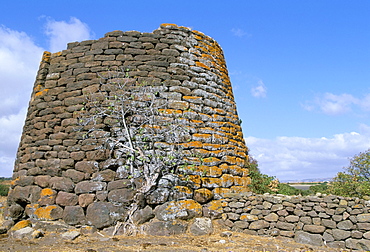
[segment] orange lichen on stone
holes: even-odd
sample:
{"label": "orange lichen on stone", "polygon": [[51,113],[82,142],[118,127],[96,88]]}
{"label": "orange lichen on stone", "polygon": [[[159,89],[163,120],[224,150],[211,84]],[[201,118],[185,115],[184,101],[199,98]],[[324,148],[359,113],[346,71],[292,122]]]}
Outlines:
{"label": "orange lichen on stone", "polygon": [[58,207],[54,206],[47,206],[45,207],[41,207],[37,209],[36,209],[34,213],[36,217],[40,220],[53,220],[55,219],[51,217],[51,212]]}
{"label": "orange lichen on stone", "polygon": [[50,55],[53,57],[58,57],[62,55],[62,53],[60,50],[59,52],[53,53]]}
{"label": "orange lichen on stone", "polygon": [[242,186],[233,186],[230,188],[232,193],[245,193],[250,192],[250,189],[248,187]]}
{"label": "orange lichen on stone", "polygon": [[202,182],[202,185],[207,188],[216,188],[221,186],[221,180],[218,178],[211,178],[205,177],[207,178],[201,178]]}
{"label": "orange lichen on stone", "polygon": [[188,180],[194,183],[194,186],[199,187],[201,186],[202,180],[201,182],[201,177],[198,175],[190,175],[186,178],[188,178]]}
{"label": "orange lichen on stone", "polygon": [[234,183],[234,176],[229,174],[223,174],[221,178],[221,186],[227,188],[231,187]]}
{"label": "orange lichen on stone", "polygon": [[30,220],[24,220],[20,221],[14,225],[11,229],[11,231],[14,231],[19,230],[26,227],[31,227],[31,225],[32,225]]}
{"label": "orange lichen on stone", "polygon": [[42,58],[42,62],[44,62],[48,63],[50,61],[51,53],[47,51],[44,51]]}
{"label": "orange lichen on stone", "polygon": [[190,199],[185,199],[187,200],[183,200],[177,201],[177,205],[180,210],[182,209],[186,210],[189,209],[196,212],[200,216],[202,213],[202,207],[199,203],[195,201]]}
{"label": "orange lichen on stone", "polygon": [[201,148],[203,147],[203,143],[200,141],[191,141],[189,142],[180,144],[184,147],[187,148]]}
{"label": "orange lichen on stone", "polygon": [[190,120],[190,122],[198,125],[205,123],[204,122],[200,120]]}
{"label": "orange lichen on stone", "polygon": [[45,89],[41,91],[40,91],[35,94],[35,96],[39,96],[43,95],[49,91],[49,89]]}
{"label": "orange lichen on stone", "polygon": [[44,196],[49,197],[52,195],[56,193],[51,189],[49,188],[46,188],[42,189],[42,190],[40,194],[41,197],[46,197]]}
{"label": "orange lichen on stone", "polygon": [[17,182],[17,180],[18,182],[20,178],[17,178],[15,179],[10,182],[11,186],[14,186]]}
{"label": "orange lichen on stone", "polygon": [[182,114],[182,111],[181,110],[169,109],[159,109],[159,112],[165,114]]}
{"label": "orange lichen on stone", "polygon": [[160,27],[165,28],[172,27],[176,27],[174,28],[178,27],[178,25],[169,23],[164,23],[160,25]]}
{"label": "orange lichen on stone", "polygon": [[[227,206],[227,202],[222,200],[214,200],[208,203],[208,209],[218,212],[222,213],[222,208]],[[227,189],[225,188],[216,188],[219,189]],[[216,190],[215,188],[214,192]]]}
{"label": "orange lichen on stone", "polygon": [[205,69],[210,70],[210,67],[201,62],[197,61],[196,64],[198,67],[207,68]]}
{"label": "orange lichen on stone", "polygon": [[218,187],[219,188],[215,188],[213,191],[215,195],[216,194],[220,196],[222,198],[224,198],[225,195],[231,193],[231,189],[230,188],[226,188]]}
{"label": "orange lichen on stone", "polygon": [[180,192],[186,193],[187,194],[191,194],[192,192],[188,187],[184,186],[174,186],[174,188],[173,186],[174,190],[176,190]]}
{"label": "orange lichen on stone", "polygon": [[208,176],[213,177],[220,177],[222,174],[222,169],[217,166],[213,166],[209,167],[209,174],[207,174]]}

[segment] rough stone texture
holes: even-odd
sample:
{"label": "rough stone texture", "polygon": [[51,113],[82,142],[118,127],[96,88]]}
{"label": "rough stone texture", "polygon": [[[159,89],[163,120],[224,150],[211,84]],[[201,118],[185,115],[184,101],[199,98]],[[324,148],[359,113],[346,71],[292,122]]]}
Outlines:
{"label": "rough stone texture", "polygon": [[323,246],[323,243],[322,236],[318,234],[312,234],[305,232],[301,231],[297,231],[295,235],[294,240],[299,243],[308,244],[318,246]]}
{"label": "rough stone texture", "polygon": [[[80,225],[84,220],[100,229],[114,224],[119,218],[113,206],[123,209],[133,202],[136,188],[143,182],[139,179],[131,180],[124,166],[127,160],[115,159],[115,154],[103,146],[106,138],[115,134],[114,123],[107,121],[97,122],[96,126],[100,133],[91,138],[86,138],[88,127],[77,131],[79,119],[85,108],[86,94],[97,97],[105,91],[100,85],[109,70],[118,69],[125,72],[131,86],[126,89],[132,93],[137,85],[148,85],[157,90],[158,102],[166,104],[159,112],[161,121],[173,122],[175,117],[189,132],[179,143],[183,148],[184,164],[181,168],[181,174],[165,175],[147,198],[140,200],[140,209],[156,209],[156,215],[160,220],[189,219],[202,216],[203,212],[210,218],[219,218],[221,214],[218,200],[226,193],[239,193],[248,192],[250,183],[249,172],[245,165],[248,160],[248,150],[245,144],[222,49],[216,41],[200,32],[170,24],[164,24],[151,33],[113,31],[96,40],[69,43],[64,51],[52,53],[44,52],[35,81],[14,168],[12,188],[9,194],[5,218],[15,221],[30,218],[50,220],[59,219]],[[148,219],[149,211],[144,211],[138,222]],[[168,145],[167,139],[158,139],[155,144]],[[75,215],[67,216],[71,209],[76,209]],[[172,210],[166,211],[160,207],[164,204]],[[81,207],[85,212],[85,218],[81,212]]]}
{"label": "rough stone texture", "polygon": [[362,199],[344,197],[329,195],[308,196],[304,197],[277,195],[255,195],[251,193],[233,194],[228,193],[222,200],[222,213],[220,223],[230,230],[240,231],[251,234],[277,236],[294,237],[297,242],[315,245],[322,245],[324,240],[327,245],[334,248],[349,249],[363,249],[367,247],[370,241],[370,219],[369,221],[370,202]]}
{"label": "rough stone texture", "polygon": [[208,235],[212,233],[213,231],[213,227],[211,219],[207,218],[195,218],[193,222],[190,226],[189,228],[190,232],[194,235]]}
{"label": "rough stone texture", "polygon": [[182,222],[166,221],[155,221],[157,222],[152,222],[148,223],[146,229],[146,233],[149,235],[166,236],[182,234],[186,232],[187,227],[187,223]]}

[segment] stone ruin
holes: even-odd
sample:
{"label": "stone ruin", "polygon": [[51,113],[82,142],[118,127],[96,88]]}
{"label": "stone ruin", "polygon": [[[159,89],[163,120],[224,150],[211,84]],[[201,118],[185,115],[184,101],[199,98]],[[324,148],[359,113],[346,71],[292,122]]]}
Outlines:
{"label": "stone ruin", "polygon": [[[49,221],[61,221],[73,226],[90,226],[100,230],[126,221],[133,203],[137,206],[128,218],[135,224],[147,223],[147,229],[155,232],[173,227],[171,220],[187,220],[201,216],[216,218],[221,217],[224,194],[249,192],[250,179],[248,175],[248,150],[245,143],[222,50],[216,41],[200,32],[171,24],[162,24],[160,28],[150,33],[114,31],[97,40],[69,43],[67,49],[56,53],[44,52],[32,93],[14,168],[13,179],[4,216],[14,223],[26,220]],[[168,157],[169,146],[180,146],[177,151],[176,171],[160,171],[144,193],[136,193],[145,181],[139,170],[129,173],[127,166],[129,158],[107,143],[107,138],[122,145],[116,132],[120,122],[111,122],[103,116],[90,123],[80,124],[87,109],[93,119],[94,104],[105,104],[124,92],[131,92],[132,96],[140,95],[139,103],[133,99],[129,105],[147,104],[141,93],[134,93],[141,86],[150,87],[156,99],[162,102],[155,115],[159,125],[152,124],[149,128],[161,128],[163,134],[168,133],[171,125],[181,126],[185,133],[174,142],[161,138],[159,133],[151,137],[152,146],[163,146],[163,155]],[[109,75],[114,72],[113,81],[125,80],[128,84],[123,90],[103,89]],[[133,112],[129,115],[131,119],[138,115]]]}

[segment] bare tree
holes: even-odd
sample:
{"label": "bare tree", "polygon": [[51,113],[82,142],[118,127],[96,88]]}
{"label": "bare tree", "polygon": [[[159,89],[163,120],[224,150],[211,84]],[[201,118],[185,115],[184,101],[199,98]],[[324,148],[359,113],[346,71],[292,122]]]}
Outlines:
{"label": "bare tree", "polygon": [[[167,174],[177,174],[179,168],[183,163],[183,153],[181,143],[188,141],[190,137],[188,131],[181,123],[182,118],[169,112],[167,108],[168,99],[160,95],[167,88],[163,86],[153,86],[146,83],[140,83],[134,78],[129,77],[128,71],[118,68],[99,74],[101,84],[94,91],[86,95],[86,100],[79,120],[80,130],[85,132],[84,137],[98,140],[99,144],[97,148],[109,150],[109,159],[106,163],[117,168],[117,172],[123,173],[136,187],[133,202],[128,206],[127,213],[122,223],[118,223],[117,227],[123,223],[125,233],[136,232],[136,227],[132,219],[133,214],[140,208],[140,201],[156,188],[161,177]],[[142,183],[134,183],[136,179],[141,179]]]}

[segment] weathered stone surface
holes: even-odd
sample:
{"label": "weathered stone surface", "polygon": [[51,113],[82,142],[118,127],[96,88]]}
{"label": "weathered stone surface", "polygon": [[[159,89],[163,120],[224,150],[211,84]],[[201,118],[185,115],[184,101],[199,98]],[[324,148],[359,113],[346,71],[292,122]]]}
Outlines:
{"label": "weathered stone surface", "polygon": [[368,214],[361,214],[357,216],[357,221],[360,222],[368,222],[366,223],[370,222],[370,213]]}
{"label": "weathered stone surface", "polygon": [[185,233],[187,228],[187,224],[183,222],[165,221],[155,221],[157,222],[152,222],[147,224],[146,227],[146,232],[148,235],[159,236],[164,236],[177,235]]}
{"label": "weathered stone surface", "polygon": [[150,220],[151,219],[155,216],[153,211],[151,207],[149,206],[147,206],[143,209],[137,210],[134,214],[132,218],[133,218],[134,223],[138,224],[142,224]]}
{"label": "weathered stone surface", "polygon": [[83,181],[79,183],[78,183],[75,188],[75,192],[78,194],[95,192],[97,191],[101,191],[105,190],[106,186],[107,186],[106,182],[85,181]]}
{"label": "weathered stone surface", "polygon": [[95,194],[82,194],[78,196],[78,203],[81,207],[85,207],[89,205],[93,202],[94,202],[95,196]]}
{"label": "weathered stone surface", "polygon": [[200,204],[193,200],[179,200],[181,201],[176,201],[168,202],[162,205],[157,206],[154,210],[155,215],[157,219],[165,221],[173,220],[178,219],[185,219],[183,220],[190,219],[196,217],[200,217],[202,214],[202,207]]}
{"label": "weathered stone surface", "polygon": [[148,204],[161,204],[165,203],[168,199],[170,192],[171,191],[167,188],[159,188],[157,189],[149,195],[148,194],[147,200],[146,198]]}
{"label": "weathered stone surface", "polygon": [[303,230],[311,233],[322,233],[327,229],[324,226],[314,225],[304,225]]}
{"label": "weathered stone surface", "polygon": [[197,236],[200,235],[208,235],[212,233],[213,231],[213,227],[212,222],[210,218],[195,218],[192,224],[191,223],[189,229],[192,234]]}
{"label": "weathered stone surface", "polygon": [[76,230],[68,232],[66,232],[61,235],[61,236],[64,240],[68,240],[71,241],[75,239],[79,236],[80,236],[80,232]]}
{"label": "weathered stone surface", "polygon": [[340,241],[340,240],[344,240],[349,237],[351,236],[351,232],[349,231],[342,230],[338,229],[333,229],[332,232],[332,234],[335,240]]}
{"label": "weathered stone surface", "polygon": [[251,222],[249,226],[249,229],[254,230],[262,229],[265,228],[269,227],[269,223],[263,220],[256,220],[258,221]]}
{"label": "weathered stone surface", "polygon": [[351,230],[353,227],[353,223],[349,220],[344,220],[346,221],[342,221],[338,223],[337,224],[337,228],[340,229],[347,230]]}
{"label": "weathered stone surface", "polygon": [[264,217],[265,220],[269,222],[277,222],[279,218],[279,217],[278,215],[274,213],[271,213]]}
{"label": "weathered stone surface", "polygon": [[62,177],[52,177],[49,182],[52,189],[54,189],[60,191],[69,192],[73,192],[75,185],[71,179],[70,178]]}
{"label": "weathered stone surface", "polygon": [[294,240],[299,243],[307,244],[317,246],[323,246],[323,240],[320,234],[312,234],[302,231],[297,231],[295,235]]}
{"label": "weathered stone surface", "polygon": [[78,202],[78,196],[76,194],[60,191],[57,196],[56,199],[56,204],[62,206],[73,206],[77,204]]}
{"label": "weathered stone surface", "polygon": [[365,239],[360,239],[360,240],[349,238],[351,239],[347,239],[345,242],[347,248],[352,249],[368,251],[370,250],[370,241]]}
{"label": "weathered stone surface", "polygon": [[86,219],[88,224],[94,226],[99,229],[112,225],[114,222],[113,218],[111,216],[112,207],[111,203],[105,202],[94,202],[87,207],[86,214]]}
{"label": "weathered stone surface", "polygon": [[28,239],[32,238],[32,234],[35,230],[31,227],[27,227],[11,232],[10,236],[14,239],[16,239],[21,240],[26,238]]}
{"label": "weathered stone surface", "polygon": [[63,213],[63,217],[62,217],[65,222],[66,223],[70,225],[85,224],[86,221],[84,211],[82,207],[78,206],[66,206]]}
{"label": "weathered stone surface", "polygon": [[130,204],[130,203],[133,199],[135,191],[131,189],[125,188],[121,189],[119,189],[110,191],[108,194],[108,201],[114,203],[114,204],[121,203],[126,204]]}
{"label": "weathered stone surface", "polygon": [[201,188],[194,191],[194,200],[202,204],[209,202],[213,197],[214,196],[212,192],[208,189],[204,188]]}

